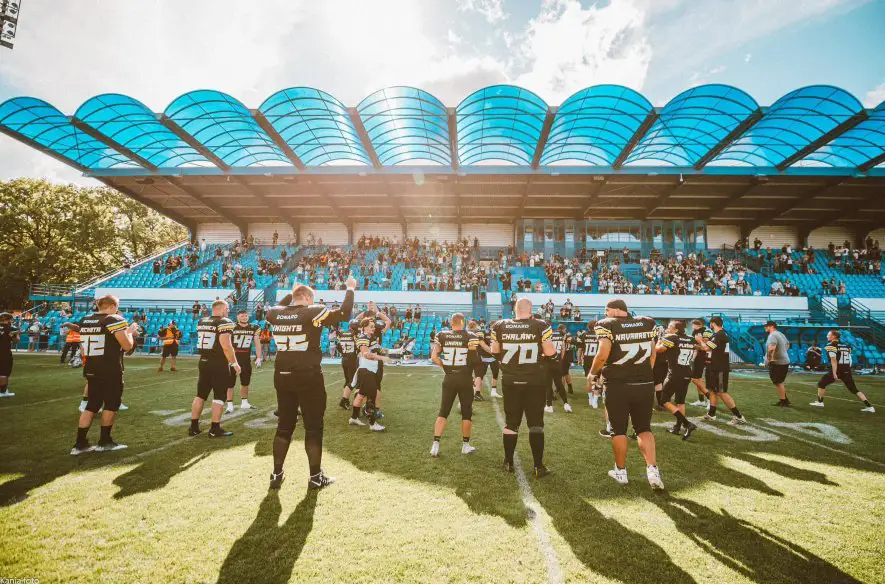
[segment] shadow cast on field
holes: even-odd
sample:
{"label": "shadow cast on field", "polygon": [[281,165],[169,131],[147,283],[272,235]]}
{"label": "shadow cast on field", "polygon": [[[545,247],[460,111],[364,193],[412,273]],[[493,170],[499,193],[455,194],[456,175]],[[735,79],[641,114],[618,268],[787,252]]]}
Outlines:
{"label": "shadow cast on field", "polygon": [[218,578],[218,583],[287,583],[291,578],[294,566],[300,556],[306,541],[312,529],[318,494],[318,490],[308,490],[284,524],[279,525],[282,509],[278,490],[270,490],[262,502],[255,519],[243,535],[233,545],[222,565]]}

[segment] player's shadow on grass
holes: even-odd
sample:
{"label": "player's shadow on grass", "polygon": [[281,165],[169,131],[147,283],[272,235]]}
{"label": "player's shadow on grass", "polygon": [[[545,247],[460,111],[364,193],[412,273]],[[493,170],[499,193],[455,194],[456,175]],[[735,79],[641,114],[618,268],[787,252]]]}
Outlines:
{"label": "player's shadow on grass", "polygon": [[288,583],[291,578],[294,567],[304,547],[307,538],[313,528],[314,514],[317,503],[318,490],[309,490],[283,525],[279,525],[282,510],[278,490],[271,490],[261,503],[257,516],[244,534],[234,544],[223,563],[218,578],[218,583]]}
{"label": "player's shadow on grass", "polygon": [[719,513],[693,501],[670,496],[665,493],[644,496],[663,510],[673,521],[678,529],[707,554],[752,582],[857,583],[856,579],[809,551],[760,527],[732,516],[725,510]]}
{"label": "player's shadow on grass", "polygon": [[743,453],[736,456],[740,459],[760,468],[793,480],[815,482],[825,485],[834,486],[838,486],[839,484],[830,480],[825,474],[816,471],[798,468],[779,461],[770,460],[748,453]]}

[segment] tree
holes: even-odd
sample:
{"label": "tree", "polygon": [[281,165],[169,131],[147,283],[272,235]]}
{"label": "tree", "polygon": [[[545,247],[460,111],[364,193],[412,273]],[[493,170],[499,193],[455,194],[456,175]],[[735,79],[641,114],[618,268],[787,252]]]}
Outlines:
{"label": "tree", "polygon": [[33,284],[76,284],[119,267],[127,260],[133,260],[158,251],[186,238],[188,230],[173,221],[111,189],[103,188],[83,188],[70,185],[56,185],[44,180],[18,179],[0,183],[0,307],[21,307]]}

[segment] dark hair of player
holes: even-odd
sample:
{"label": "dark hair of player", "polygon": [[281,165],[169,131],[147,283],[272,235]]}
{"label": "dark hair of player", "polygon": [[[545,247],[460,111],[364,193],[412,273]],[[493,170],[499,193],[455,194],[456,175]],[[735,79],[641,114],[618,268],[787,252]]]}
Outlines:
{"label": "dark hair of player", "polygon": [[669,323],[672,323],[677,332],[677,333],[681,335],[685,333],[686,325],[684,321],[678,320],[674,320]]}
{"label": "dark hair of player", "polygon": [[358,332],[360,328],[360,323],[358,320],[354,319],[349,322],[349,326],[350,330],[354,332]]}
{"label": "dark hair of player", "polygon": [[693,325],[704,326],[705,324],[704,320],[702,319],[694,319],[692,322]]}
{"label": "dark hair of player", "polygon": [[359,324],[360,325],[360,329],[364,329],[371,324],[374,324],[374,320],[372,318],[366,317],[361,320]]}
{"label": "dark hair of player", "polygon": [[107,308],[112,307],[119,308],[119,299],[112,295],[107,295],[100,298],[96,301],[96,305],[99,310],[103,310]]}
{"label": "dark hair of player", "polygon": [[594,319],[592,319],[588,321],[588,330],[594,330],[596,325],[596,320]]}
{"label": "dark hair of player", "polygon": [[[467,329],[471,331],[477,330],[479,328],[478,323],[474,320],[470,320],[467,325]],[[455,320],[455,316],[454,314],[452,317],[452,323],[454,326]],[[463,315],[459,313],[455,315],[460,315],[461,315],[461,316],[463,320]]]}
{"label": "dark hair of player", "polygon": [[238,311],[237,315],[244,314],[248,314],[248,311],[244,309],[245,310],[242,310]]}
{"label": "dark hair of player", "polygon": [[723,322],[722,318],[718,316],[715,316],[710,319],[710,324],[712,325],[716,324],[719,328],[723,326]]}

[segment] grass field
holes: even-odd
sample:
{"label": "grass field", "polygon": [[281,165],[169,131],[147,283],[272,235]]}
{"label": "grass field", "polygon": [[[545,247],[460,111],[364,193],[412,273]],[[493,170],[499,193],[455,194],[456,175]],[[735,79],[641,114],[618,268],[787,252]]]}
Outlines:
{"label": "grass field", "polygon": [[[0,578],[34,578],[42,582],[527,582],[883,582],[885,572],[885,379],[857,378],[880,412],[870,415],[840,386],[831,387],[825,409],[810,409],[816,376],[793,374],[787,382],[795,408],[778,409],[768,379],[734,374],[731,391],[752,425],[743,429],[726,426],[729,415],[702,428],[686,443],[656,427],[660,467],[668,490],[653,494],[644,478],[644,467],[633,443],[628,461],[631,484],[620,487],[605,475],[612,463],[609,442],[597,436],[603,413],[590,409],[582,392],[574,396],[575,414],[564,414],[558,402],[546,419],[547,463],[555,474],[540,481],[531,477],[527,432],[517,450],[528,481],[501,471],[502,447],[494,402],[475,405],[474,455],[460,455],[457,413],[453,412],[439,459],[428,457],[442,376],[430,368],[389,367],[384,382],[385,433],[346,426],[347,414],[336,406],[343,377],[338,365],[325,368],[328,393],[324,469],[339,481],[323,492],[306,492],[306,462],[298,429],[287,464],[288,480],[280,492],[267,491],[274,423],[271,367],[256,372],[251,401],[261,408],[224,423],[235,434],[230,440],[186,439],[188,413],[196,382],[196,361],[181,359],[179,373],[156,374],[156,359],[138,358],[127,361],[125,401],[132,409],[120,414],[114,436],[129,450],[71,457],[82,379],[79,371],[57,366],[57,356],[17,356],[11,387],[18,396],[0,401]],[[671,416],[655,413],[654,423],[670,424]]]}

